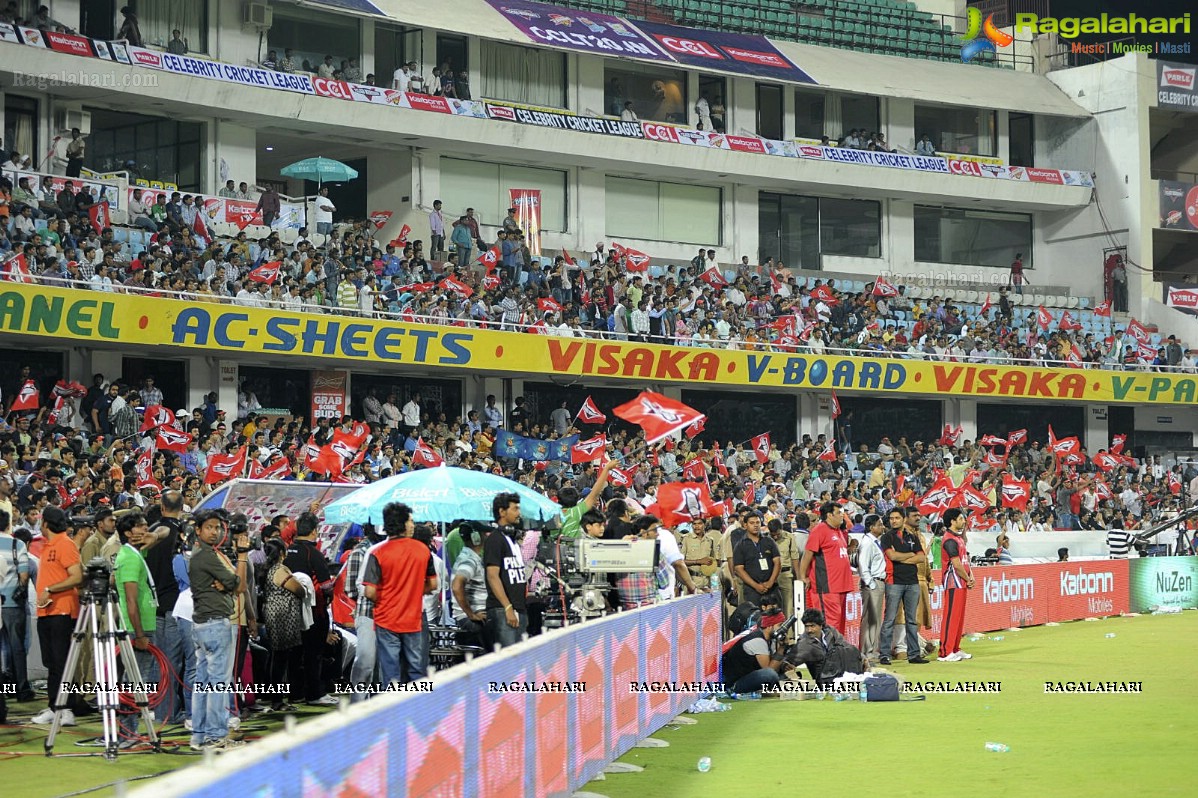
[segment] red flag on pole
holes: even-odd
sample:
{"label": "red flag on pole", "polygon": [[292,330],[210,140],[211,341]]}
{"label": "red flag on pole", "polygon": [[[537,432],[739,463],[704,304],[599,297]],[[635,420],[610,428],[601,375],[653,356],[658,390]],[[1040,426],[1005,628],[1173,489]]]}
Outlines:
{"label": "red flag on pole", "polygon": [[285,478],[291,474],[291,462],[284,456],[278,456],[273,463],[263,468],[259,478],[264,479],[280,480]]}
{"label": "red flag on pole", "polygon": [[91,225],[98,235],[102,233],[105,228],[111,227],[111,220],[108,200],[104,200],[89,207],[88,214]]}
{"label": "red flag on pole", "polygon": [[247,446],[242,446],[234,454],[214,455],[208,458],[207,468],[204,478],[204,484],[215,484],[241,475],[246,470]]}
{"label": "red flag on pole", "polygon": [[682,470],[682,476],[684,480],[693,481],[704,481],[707,477],[706,467],[700,458],[694,458],[686,464]]}
{"label": "red flag on pole", "polygon": [[654,392],[642,391],[635,399],[614,409],[613,412],[616,416],[641,427],[645,434],[647,443],[651,445],[677,431],[689,426],[705,416],[687,405]]}
{"label": "red flag on pole", "polygon": [[986,318],[988,313],[992,306],[990,293],[987,293],[985,300],[980,310],[980,317]]}
{"label": "red flag on pole", "polygon": [[1112,442],[1110,448],[1111,452],[1116,455],[1121,455],[1125,446],[1128,435],[1120,433],[1112,436]]}
{"label": "red flag on pole", "polygon": [[563,309],[561,305],[555,300],[551,298],[539,298],[537,301],[537,305],[540,310],[544,312],[551,312],[560,313]]}
{"label": "red flag on pole", "polygon": [[770,445],[770,434],[766,432],[753,437],[750,441],[754,455],[760,464],[766,463],[769,459]]}
{"label": "red flag on pole", "polygon": [[162,486],[154,477],[152,471],[153,450],[150,448],[145,448],[139,453],[135,467],[137,481],[136,485],[138,490],[148,488],[152,488],[162,491]]}
{"label": "red flag on pole", "polygon": [[1003,507],[1012,508],[1024,513],[1031,496],[1031,486],[1029,481],[1019,479],[1010,474],[1004,474],[1001,503]]}
{"label": "red flag on pole", "polygon": [[720,513],[721,508],[713,503],[706,482],[672,482],[661,485],[657,492],[657,502],[663,525],[673,527],[684,522]]}
{"label": "red flag on pole", "polygon": [[443,464],[444,460],[440,455],[423,441],[423,439],[418,439],[416,447],[413,453],[413,463],[427,467],[435,467]]}
{"label": "red flag on pole", "polygon": [[1104,301],[1095,306],[1092,313],[1096,316],[1109,318],[1111,315],[1111,304],[1110,300],[1104,300]]}
{"label": "red flag on pole", "polygon": [[722,288],[728,285],[727,281],[716,266],[712,265],[705,270],[699,275],[699,279],[703,281],[714,288]]}
{"label": "red flag on pole", "polygon": [[835,440],[834,438],[828,441],[823,450],[817,457],[817,460],[830,462],[835,461],[837,457],[834,446]]}
{"label": "red flag on pole", "polygon": [[589,439],[577,442],[570,448],[571,462],[575,464],[599,459],[605,455],[608,440],[605,434],[601,433]]}
{"label": "red flag on pole", "polygon": [[833,420],[837,419],[842,413],[841,407],[837,396],[834,389],[831,393],[831,411]]}
{"label": "red flag on pole", "polygon": [[898,296],[898,289],[883,276],[878,276],[875,281],[872,296],[886,298],[890,298]]}
{"label": "red flag on pole", "polygon": [[175,414],[168,408],[161,405],[151,405],[145,409],[142,423],[139,429],[139,433],[147,432],[155,427],[167,425],[174,425],[176,420]]}
{"label": "red flag on pole", "polygon": [[23,253],[16,255],[8,260],[3,271],[3,278],[11,282],[26,283],[33,283],[33,278],[29,270],[27,261]]}
{"label": "red flag on pole", "polygon": [[158,426],[155,445],[158,450],[167,450],[182,453],[186,452],[192,440],[191,434],[181,432],[171,425]]}
{"label": "red flag on pole", "polygon": [[565,248],[561,248],[561,255],[565,263],[569,266],[575,266],[576,264],[575,260],[571,256],[569,252]]}
{"label": "red flag on pole", "polygon": [[1021,429],[1009,432],[1007,442],[1009,446],[1014,446],[1020,444],[1027,443],[1028,435],[1027,429]]}
{"label": "red flag on pole", "polygon": [[587,424],[603,424],[607,422],[607,417],[598,409],[593,400],[589,395],[578,412],[576,418]]}
{"label": "red flag on pole", "polygon": [[457,278],[451,275],[444,278],[438,285],[442,288],[467,298],[473,295],[474,290]]}
{"label": "red flag on pole", "polygon": [[196,215],[193,224],[193,230],[196,235],[201,237],[207,241],[211,238],[204,219],[204,210],[202,206],[197,208]]}
{"label": "red flag on pole", "polygon": [[499,247],[495,246],[481,253],[477,260],[485,265],[489,270],[498,265],[501,257],[501,252]]}
{"label": "red flag on pole", "polygon": [[20,388],[9,409],[9,412],[28,411],[36,411],[40,404],[40,392],[34,380],[26,380]]}
{"label": "red flag on pole", "polygon": [[1049,311],[1046,310],[1043,305],[1039,305],[1037,312],[1037,322],[1040,327],[1046,331],[1047,331],[1052,321],[1052,317]]}
{"label": "red flag on pole", "polygon": [[685,428],[684,433],[688,438],[692,440],[704,431],[705,427],[705,418],[702,418]]}

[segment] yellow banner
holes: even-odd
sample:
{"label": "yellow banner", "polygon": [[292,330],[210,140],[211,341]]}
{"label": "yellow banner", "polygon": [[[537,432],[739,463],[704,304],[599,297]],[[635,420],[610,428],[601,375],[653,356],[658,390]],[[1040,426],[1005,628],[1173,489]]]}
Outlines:
{"label": "yellow banner", "polygon": [[1037,401],[1065,400],[1110,403],[1194,404],[1198,380],[1195,376],[1120,371],[1016,367],[867,358],[693,348],[399,323],[392,321],[242,307],[237,305],[189,303],[172,299],[9,284],[0,291],[0,333],[123,345],[166,346],[232,356],[241,353],[335,360],[348,368],[358,364],[391,364],[536,375],[616,378],[640,382],[748,386],[1019,399]]}

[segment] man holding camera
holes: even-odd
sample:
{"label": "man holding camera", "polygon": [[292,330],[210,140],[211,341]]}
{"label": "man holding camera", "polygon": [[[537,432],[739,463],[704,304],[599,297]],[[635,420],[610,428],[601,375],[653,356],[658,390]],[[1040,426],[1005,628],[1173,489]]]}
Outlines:
{"label": "man holding camera", "polygon": [[236,567],[220,549],[227,536],[227,526],[223,511],[212,510],[195,514],[198,543],[188,564],[188,571],[193,597],[193,636],[196,654],[196,682],[193,686],[191,748],[198,751],[209,750],[220,751],[241,745],[240,740],[231,740],[227,728],[230,704],[227,682],[231,673],[235,644],[231,619],[234,609],[234,598],[246,578],[249,542],[247,534],[241,533],[234,542],[237,550]]}
{"label": "man holding camera", "polygon": [[774,631],[785,619],[775,598],[767,596],[760,606],[760,610],[752,610],[744,629],[739,631],[725,646],[721,661],[721,673],[728,692],[739,694],[759,692],[765,687],[777,688],[781,680],[780,673],[790,668],[783,669],[784,662],[770,650]]}

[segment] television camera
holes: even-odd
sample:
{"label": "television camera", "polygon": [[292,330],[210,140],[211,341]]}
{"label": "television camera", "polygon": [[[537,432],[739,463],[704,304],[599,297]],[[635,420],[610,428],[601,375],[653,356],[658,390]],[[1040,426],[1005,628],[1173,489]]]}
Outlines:
{"label": "television camera", "polygon": [[658,544],[656,540],[615,540],[595,539],[584,535],[576,540],[544,538],[539,542],[533,567],[549,579],[536,590],[545,602],[543,624],[545,628],[557,628],[603,616],[612,610],[606,597],[613,586],[607,577],[611,574],[641,573],[653,572],[658,561]]}

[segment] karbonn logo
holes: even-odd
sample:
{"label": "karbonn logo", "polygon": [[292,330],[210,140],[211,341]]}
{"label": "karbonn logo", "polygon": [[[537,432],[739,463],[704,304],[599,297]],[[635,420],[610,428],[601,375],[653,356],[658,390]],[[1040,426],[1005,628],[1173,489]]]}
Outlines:
{"label": "karbonn logo", "polygon": [[1073,596],[1111,592],[1114,588],[1114,577],[1112,572],[1087,573],[1080,569],[1076,573],[1062,572],[1060,576],[1060,596]]}
{"label": "karbonn logo", "polygon": [[443,99],[438,97],[430,97],[420,94],[410,93],[407,95],[410,105],[415,109],[421,109],[447,113],[449,110],[447,105]]}
{"label": "karbonn logo", "polygon": [[1194,86],[1196,69],[1192,68],[1185,69],[1181,68],[1174,68],[1164,67],[1161,73],[1161,85],[1166,87],[1179,88],[1189,91],[1193,90]]}
{"label": "karbonn logo", "polygon": [[684,39],[672,36],[655,36],[667,49],[677,53],[713,59],[722,60],[722,55],[705,42],[691,39]]}
{"label": "karbonn logo", "polygon": [[314,88],[319,95],[347,100],[353,100],[352,93],[349,88],[348,84],[342,81],[325,79],[318,77],[313,82]]}
{"label": "karbonn logo", "polygon": [[980,165],[976,162],[951,159],[947,162],[950,173],[960,175],[982,177],[982,171]]}
{"label": "karbonn logo", "polygon": [[665,125],[645,123],[643,126],[645,138],[656,141],[660,141],[674,143],[680,143],[676,129],[670,126]]}
{"label": "karbonn logo", "polygon": [[1034,580],[1030,578],[1020,578],[1008,579],[1004,574],[997,579],[987,577],[983,581],[983,589],[982,594],[984,603],[999,603],[1030,600],[1034,597]]}

